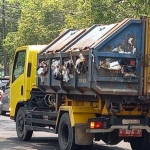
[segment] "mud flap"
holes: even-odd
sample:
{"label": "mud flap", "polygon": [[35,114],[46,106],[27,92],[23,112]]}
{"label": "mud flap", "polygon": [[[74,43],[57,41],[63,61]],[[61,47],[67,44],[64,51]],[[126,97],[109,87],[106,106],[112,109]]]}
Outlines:
{"label": "mud flap", "polygon": [[91,145],[93,142],[94,134],[90,133],[86,133],[86,131],[87,125],[83,124],[85,125],[81,124],[79,125],[75,125],[75,144],[80,145]]}

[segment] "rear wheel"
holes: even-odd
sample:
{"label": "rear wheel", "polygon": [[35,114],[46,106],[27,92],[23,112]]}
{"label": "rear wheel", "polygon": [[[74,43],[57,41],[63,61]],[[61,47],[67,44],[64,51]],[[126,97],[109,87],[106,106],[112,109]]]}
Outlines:
{"label": "rear wheel", "polygon": [[137,138],[132,138],[130,139],[130,143],[132,150],[149,150],[150,149],[150,145],[149,138],[150,138],[148,133],[146,132],[144,132],[143,135],[143,137]]}
{"label": "rear wheel", "polygon": [[92,149],[92,145],[88,145],[82,146],[84,145],[79,145],[75,144],[75,136],[74,127],[71,127],[70,119],[68,113],[64,113],[61,118],[59,125],[58,132],[58,138],[60,149],[61,150],[90,150]]}
{"label": "rear wheel", "polygon": [[16,130],[18,138],[23,141],[29,141],[31,139],[33,131],[29,131],[25,129],[25,110],[22,106],[21,109],[20,107],[17,113],[16,122]]}

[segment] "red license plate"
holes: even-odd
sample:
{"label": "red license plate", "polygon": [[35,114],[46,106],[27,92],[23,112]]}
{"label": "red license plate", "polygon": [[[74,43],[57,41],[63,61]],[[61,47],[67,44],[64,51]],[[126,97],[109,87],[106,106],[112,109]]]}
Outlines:
{"label": "red license plate", "polygon": [[119,129],[119,137],[142,137],[142,130],[138,129],[134,129],[130,130],[126,129]]}

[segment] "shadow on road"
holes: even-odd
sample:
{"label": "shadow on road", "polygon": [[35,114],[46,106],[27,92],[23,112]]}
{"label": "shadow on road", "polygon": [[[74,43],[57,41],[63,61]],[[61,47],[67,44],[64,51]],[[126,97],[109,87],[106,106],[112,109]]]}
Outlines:
{"label": "shadow on road", "polygon": [[[58,144],[58,138],[56,137],[34,137],[28,142],[20,141],[18,138],[14,137],[13,138],[1,139],[0,140],[0,150],[7,150],[5,149],[10,150],[60,150]],[[124,150],[126,149],[115,147],[117,146],[111,146],[109,148],[107,144],[107,146],[105,145],[99,145],[96,143],[94,143],[93,148],[92,150]]]}
{"label": "shadow on road", "polygon": [[[17,138],[15,137],[11,137],[13,138],[1,139],[0,140],[0,150],[7,150],[5,149],[10,150],[59,150],[58,146],[58,142],[57,138],[53,137],[54,138],[49,138],[47,137],[45,138],[41,137],[39,138],[35,137],[37,138],[32,138],[31,140],[27,142],[23,141],[21,141]],[[54,148],[55,147],[57,148]]]}
{"label": "shadow on road", "polygon": [[109,148],[107,144],[107,146],[105,145],[99,145],[95,143],[94,142],[93,149],[91,150],[129,150],[127,149],[119,148],[115,146],[111,146]]}

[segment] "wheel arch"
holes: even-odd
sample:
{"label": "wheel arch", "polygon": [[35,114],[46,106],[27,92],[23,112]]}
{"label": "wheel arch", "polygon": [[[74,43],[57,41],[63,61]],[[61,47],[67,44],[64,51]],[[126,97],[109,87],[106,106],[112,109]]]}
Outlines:
{"label": "wheel arch", "polygon": [[94,117],[95,114],[90,112],[89,114],[88,109],[83,110],[85,109],[83,107],[82,111],[81,111],[78,106],[77,108],[70,106],[61,106],[59,110],[57,119],[56,124],[56,133],[58,133],[58,130],[61,118],[64,113],[68,113],[70,121],[71,127],[74,127],[75,137],[74,136],[75,140],[75,144],[80,145],[91,145],[93,141],[94,135],[95,134],[87,134],[86,131],[88,117]]}
{"label": "wheel arch", "polygon": [[61,117],[64,113],[68,113],[69,115],[71,126],[72,127],[73,127],[77,124],[87,124],[89,118],[91,118],[95,117],[95,110],[92,109],[88,107],[88,108],[86,107],[82,107],[82,110],[80,106],[73,107],[71,106],[61,106],[59,109],[57,118],[56,123],[56,133],[58,133],[58,128]]}
{"label": "wheel arch", "polygon": [[58,114],[56,122],[56,133],[58,133],[58,129],[59,123],[61,118],[64,113],[68,113],[69,114],[71,124],[72,128],[74,125],[74,118],[72,117],[70,117],[71,116],[73,115],[73,111],[72,113],[71,110],[69,108],[64,110],[65,109],[61,109],[60,107]]}
{"label": "wheel arch", "polygon": [[17,111],[18,113],[19,108],[24,106],[25,104],[25,102],[21,101],[19,102],[18,102],[16,106],[14,119],[16,122]]}

